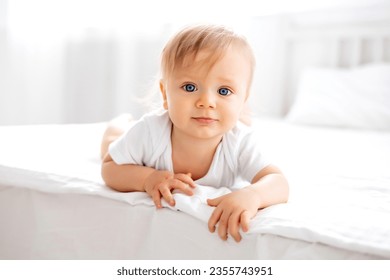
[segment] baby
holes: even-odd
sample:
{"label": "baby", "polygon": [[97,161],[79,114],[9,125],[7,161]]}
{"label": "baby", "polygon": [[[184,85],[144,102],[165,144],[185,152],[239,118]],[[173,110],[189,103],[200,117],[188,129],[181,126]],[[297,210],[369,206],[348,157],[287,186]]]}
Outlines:
{"label": "baby", "polygon": [[186,28],[174,36],[167,44],[162,52],[160,90],[163,102],[163,110],[144,115],[140,120],[134,121],[126,132],[114,127],[108,128],[103,139],[102,148],[103,157],[102,176],[108,186],[121,192],[142,191],[150,195],[157,208],[161,208],[161,198],[174,207],[173,191],[178,191],[191,196],[197,184],[216,187],[233,187],[238,177],[248,181],[248,185],[223,196],[207,200],[208,204],[215,208],[208,222],[208,227],[211,232],[217,231],[219,236],[225,241],[229,234],[237,242],[241,240],[240,227],[244,232],[248,231],[250,219],[254,217],[258,210],[275,204],[287,202],[288,196],[288,183],[280,170],[265,159],[261,152],[250,128],[240,121],[249,95],[255,64],[254,56],[250,47],[244,38],[221,26],[197,26]]}

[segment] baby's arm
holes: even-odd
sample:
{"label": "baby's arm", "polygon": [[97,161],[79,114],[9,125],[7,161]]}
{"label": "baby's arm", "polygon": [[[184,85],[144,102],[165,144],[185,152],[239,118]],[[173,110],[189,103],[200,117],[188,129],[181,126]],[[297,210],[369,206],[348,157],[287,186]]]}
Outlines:
{"label": "baby's arm", "polygon": [[113,160],[109,154],[106,154],[103,160],[102,167],[102,175],[103,179],[108,186],[118,191],[125,192],[138,191],[147,192],[152,198],[157,208],[161,208],[161,197],[167,201],[170,205],[174,206],[175,202],[172,196],[172,190],[176,189],[188,195],[192,195],[193,194],[192,190],[195,186],[190,174],[177,174],[167,171],[158,170],[149,167],[131,164],[118,165]]}
{"label": "baby's arm", "polygon": [[241,240],[241,236],[239,230],[240,225],[245,233],[249,228],[249,220],[254,217],[259,209],[267,207],[275,204],[287,202],[288,196],[288,185],[287,181],[278,168],[274,166],[268,166],[256,174],[252,181],[252,184],[242,189],[217,198],[208,200],[208,205],[216,207],[209,220],[208,225],[210,231],[214,233],[216,224],[218,224],[218,234],[223,240],[227,239],[228,232],[237,242]]}

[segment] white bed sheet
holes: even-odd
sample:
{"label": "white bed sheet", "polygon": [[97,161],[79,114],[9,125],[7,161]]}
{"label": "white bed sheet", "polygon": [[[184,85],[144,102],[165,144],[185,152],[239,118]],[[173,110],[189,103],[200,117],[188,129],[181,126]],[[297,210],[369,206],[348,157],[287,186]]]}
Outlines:
{"label": "white bed sheet", "polygon": [[275,206],[260,211],[251,224],[251,229],[242,242],[238,244],[231,240],[224,242],[208,232],[206,221],[211,209],[203,203],[206,195],[216,195],[212,189],[200,186],[198,196],[190,198],[178,195],[177,204],[181,212],[164,209],[156,211],[145,193],[119,193],[105,187],[100,177],[99,143],[105,124],[22,126],[0,127],[0,172],[0,258],[84,258],[202,259],[206,258],[233,259],[274,258],[278,259],[311,258],[353,258],[390,258],[390,226],[388,222],[390,215],[390,133],[373,131],[347,130],[298,126],[271,120],[257,120],[254,124],[265,151],[286,174],[291,186],[291,197],[289,203]]}

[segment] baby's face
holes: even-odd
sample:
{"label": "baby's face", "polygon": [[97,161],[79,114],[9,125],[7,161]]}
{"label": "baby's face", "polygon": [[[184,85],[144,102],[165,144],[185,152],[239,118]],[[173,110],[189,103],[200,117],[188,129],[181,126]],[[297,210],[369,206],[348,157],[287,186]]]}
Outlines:
{"label": "baby's face", "polygon": [[162,81],[161,88],[164,100],[164,106],[168,111],[176,132],[180,132],[192,137],[205,139],[206,138],[223,137],[221,136],[234,127],[238,120],[248,94],[251,71],[250,61],[237,47],[231,46],[221,58],[210,68],[203,64],[208,53],[200,52],[194,61],[187,66],[177,69],[170,75],[168,80]]}

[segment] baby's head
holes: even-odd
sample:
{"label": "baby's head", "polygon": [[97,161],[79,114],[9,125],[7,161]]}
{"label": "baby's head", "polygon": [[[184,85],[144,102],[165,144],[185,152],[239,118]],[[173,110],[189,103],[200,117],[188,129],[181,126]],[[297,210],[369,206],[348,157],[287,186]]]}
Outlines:
{"label": "baby's head", "polygon": [[[200,61],[203,66],[209,69],[223,56],[228,48],[233,46],[243,54],[248,60],[250,68],[250,77],[248,77],[248,93],[252,82],[255,65],[255,60],[252,49],[245,38],[222,26],[206,25],[199,25],[185,28],[174,36],[166,45],[162,52],[161,67],[161,76],[162,80],[168,80],[171,74],[178,68],[184,68]],[[199,53],[202,53],[201,60],[198,56]]]}
{"label": "baby's head", "polygon": [[188,135],[205,138],[219,137],[234,127],[239,119],[245,112],[245,106],[249,93],[255,65],[255,60],[251,48],[245,39],[228,29],[218,26],[197,26],[184,29],[171,39],[163,50],[162,57],[160,89],[162,94],[164,109],[168,110],[169,116],[175,128],[182,132],[187,131]]}

